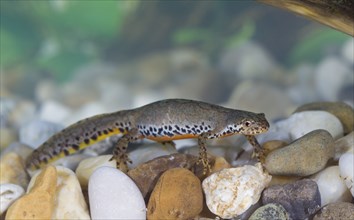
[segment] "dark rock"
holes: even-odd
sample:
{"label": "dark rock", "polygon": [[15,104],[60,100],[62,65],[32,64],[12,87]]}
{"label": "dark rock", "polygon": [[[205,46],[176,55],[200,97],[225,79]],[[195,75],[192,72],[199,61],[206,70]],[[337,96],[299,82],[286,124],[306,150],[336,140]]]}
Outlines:
{"label": "dark rock", "polygon": [[304,219],[315,213],[319,209],[321,204],[321,200],[319,190],[317,184],[313,181],[309,179],[303,179],[290,184],[282,185],[278,185],[272,186],[263,191],[262,202],[263,204],[276,203],[282,205],[286,210],[289,214],[292,219]]}
{"label": "dark rock", "polygon": [[289,214],[284,208],[284,207],[279,204],[274,203],[270,203],[268,204],[258,208],[250,217],[249,220],[288,220],[289,218]]}
{"label": "dark rock", "polygon": [[314,220],[322,220],[327,219],[325,220],[349,219],[354,219],[354,204],[346,202],[337,202],[335,203],[329,204],[320,209],[316,214],[313,219]]}

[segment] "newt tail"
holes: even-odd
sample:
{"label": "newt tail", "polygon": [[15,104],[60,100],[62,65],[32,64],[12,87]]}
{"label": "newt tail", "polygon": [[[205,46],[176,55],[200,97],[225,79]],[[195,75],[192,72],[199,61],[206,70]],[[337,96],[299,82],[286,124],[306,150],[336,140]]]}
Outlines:
{"label": "newt tail", "polygon": [[255,146],[257,151],[261,151],[260,147],[254,135],[268,131],[269,124],[263,113],[256,113],[228,108],[203,102],[183,99],[168,99],[156,102],[131,110],[126,110],[94,116],[80,121],[64,129],[51,137],[45,142],[28,157],[26,163],[26,167],[32,170],[40,168],[49,163],[85,148],[106,138],[115,135],[122,134],[122,136],[118,141],[114,150],[112,159],[117,160],[117,167],[126,171],[126,163],[130,161],[125,152],[129,143],[140,139],[145,138],[159,142],[171,142],[178,139],[197,138],[200,151],[199,159],[203,164],[206,169],[209,165],[206,147],[206,139],[219,138],[235,134],[240,134],[245,135],[252,145]]}

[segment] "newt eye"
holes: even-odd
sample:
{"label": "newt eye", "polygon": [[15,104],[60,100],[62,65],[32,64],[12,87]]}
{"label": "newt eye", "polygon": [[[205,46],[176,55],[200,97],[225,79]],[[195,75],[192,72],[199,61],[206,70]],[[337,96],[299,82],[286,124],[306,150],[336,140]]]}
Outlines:
{"label": "newt eye", "polygon": [[244,124],[247,128],[248,127],[251,125],[251,122],[249,121],[245,121]]}

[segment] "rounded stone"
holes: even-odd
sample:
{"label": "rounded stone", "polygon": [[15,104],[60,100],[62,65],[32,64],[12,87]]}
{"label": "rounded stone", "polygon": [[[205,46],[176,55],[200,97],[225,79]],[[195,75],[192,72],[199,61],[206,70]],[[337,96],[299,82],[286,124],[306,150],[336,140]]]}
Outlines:
{"label": "rounded stone", "polygon": [[260,207],[250,216],[249,220],[271,220],[275,219],[280,220],[286,220],[290,219],[290,217],[286,210],[285,211],[284,207],[279,204],[274,203],[270,203]]}
{"label": "rounded stone", "polygon": [[313,178],[317,183],[320,192],[321,198],[321,206],[324,206],[331,203],[338,202],[350,202],[352,198],[352,196],[343,179],[340,177],[339,166],[330,166],[316,174]]}
{"label": "rounded stone", "polygon": [[[67,168],[59,166],[56,166],[57,176],[57,181],[56,185],[57,189],[55,193],[55,203],[53,211],[52,219],[68,219],[66,220],[75,219],[88,219],[90,218],[87,206],[82,192],[81,187],[76,176],[74,172]],[[38,177],[38,171],[32,178],[27,190],[27,191],[31,191],[33,185]]]}
{"label": "rounded stone", "polygon": [[348,152],[354,152],[354,131],[345,136],[337,140],[336,139],[335,146],[335,155],[334,160],[337,161],[338,161],[340,157],[344,154]]}
{"label": "rounded stone", "polygon": [[49,166],[42,170],[37,178],[33,186],[30,191],[19,199],[14,202],[9,208],[6,214],[6,219],[51,219],[54,209],[55,198],[55,194],[57,189],[57,174],[56,170],[54,166]]}
{"label": "rounded stone", "polygon": [[109,161],[112,157],[112,155],[100,155],[102,156],[92,157],[88,158],[81,161],[75,171],[80,184],[83,188],[87,188],[89,179],[93,172],[99,168],[102,167],[110,167],[114,168],[116,167],[116,163],[114,160],[110,161]]}
{"label": "rounded stone", "polygon": [[21,196],[24,194],[24,190],[21,186],[14,184],[0,184],[0,216],[6,211],[9,206]]}
{"label": "rounded stone", "polygon": [[195,217],[202,211],[203,205],[203,195],[200,180],[189,170],[182,168],[174,168],[163,173],[159,179],[152,193],[148,203],[148,219],[187,219]]}
{"label": "rounded stone", "polygon": [[284,175],[307,176],[315,173],[319,171],[324,168],[328,160],[334,156],[334,141],[330,133],[325,130],[316,130],[307,134],[285,147],[273,151],[268,154],[265,161],[265,166],[269,173],[275,175]]}
{"label": "rounded stone", "polygon": [[301,106],[294,111],[296,112],[309,111],[318,110],[322,111],[326,111],[334,115],[339,119],[342,124],[344,129],[344,133],[347,134],[354,130],[354,112],[352,107],[347,104],[343,102],[314,102],[312,103],[306,104]]}
{"label": "rounded stone", "polygon": [[88,190],[91,216],[92,219],[146,219],[146,206],[142,195],[140,191],[133,181],[128,176],[118,169],[110,167],[100,167],[92,174],[89,180]]}
{"label": "rounded stone", "polygon": [[354,219],[354,204],[347,202],[336,202],[338,203],[333,203],[329,204],[321,209],[314,217],[313,220],[320,220],[327,219],[331,220],[344,219],[342,220],[349,219]]}
{"label": "rounded stone", "polygon": [[276,185],[269,187],[263,191],[262,198],[262,204],[276,203],[282,205],[290,215],[290,219],[306,219],[317,211],[320,207],[321,200],[319,191],[316,182],[309,179],[303,179],[293,183],[282,185]]}
{"label": "rounded stone", "polygon": [[288,132],[291,138],[291,140],[295,140],[312,131],[320,129],[327,130],[331,134],[334,139],[337,139],[343,136],[343,127],[341,123],[337,117],[332,114],[325,111],[304,111],[302,112],[298,112],[293,114],[288,118],[279,122],[275,123],[272,129],[277,131],[284,130]]}
{"label": "rounded stone", "polygon": [[13,142],[17,139],[15,131],[9,128],[4,127],[0,127],[1,138],[0,139],[0,148],[1,152],[3,150]]}
{"label": "rounded stone", "polygon": [[259,162],[254,166],[246,165],[241,167],[224,169],[211,175],[204,180],[202,184],[206,199],[206,204],[211,212],[223,218],[232,218],[242,214],[260,199],[261,193],[271,180],[271,176],[264,172]]}
{"label": "rounded stone", "polygon": [[133,169],[128,172],[128,175],[132,178],[139,188],[142,193],[144,197],[152,192],[157,182],[160,177],[165,171],[170,169],[179,167],[189,169],[193,169],[196,176],[201,177],[203,176],[203,167],[201,163],[197,165],[198,157],[192,155],[176,153],[177,154],[173,154],[159,157],[140,165]]}
{"label": "rounded stone", "polygon": [[38,147],[50,137],[64,128],[61,124],[54,123],[47,121],[38,120],[34,120],[24,125],[20,128],[20,142],[26,144],[35,149]]}
{"label": "rounded stone", "polygon": [[354,160],[354,152],[349,152],[342,155],[339,160],[339,167],[340,175],[343,179],[346,185],[350,191],[353,197],[354,197],[354,166],[353,168]]}
{"label": "rounded stone", "polygon": [[23,188],[27,188],[28,182],[29,182],[29,178],[25,170],[24,163],[23,159],[17,154],[13,152],[10,152],[1,157],[0,164],[0,184],[7,183],[11,183],[19,185],[23,187]]}

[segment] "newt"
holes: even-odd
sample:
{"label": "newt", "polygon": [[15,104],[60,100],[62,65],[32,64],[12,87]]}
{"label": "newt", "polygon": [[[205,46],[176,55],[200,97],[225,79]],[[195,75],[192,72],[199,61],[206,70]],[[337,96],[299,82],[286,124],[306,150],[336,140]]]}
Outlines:
{"label": "newt", "polygon": [[254,135],[265,132],[269,129],[269,124],[263,113],[256,113],[228,108],[203,102],[183,99],[168,99],[155,102],[138,108],[97,115],[82,120],[70,126],[55,134],[35,150],[32,153],[26,160],[26,167],[31,170],[39,169],[49,163],[78,151],[107,138],[111,136],[121,134],[122,136],[116,143],[111,160],[115,159],[117,168],[127,172],[127,162],[131,162],[126,153],[128,144],[137,140],[145,138],[162,143],[169,143],[174,144],[173,140],[192,138],[197,138],[199,147],[199,158],[198,163],[203,163],[204,171],[209,168],[209,162],[207,157],[206,140],[211,139],[224,137],[236,134],[241,134],[245,136],[250,143],[254,146],[256,151],[261,152],[261,148]]}

